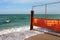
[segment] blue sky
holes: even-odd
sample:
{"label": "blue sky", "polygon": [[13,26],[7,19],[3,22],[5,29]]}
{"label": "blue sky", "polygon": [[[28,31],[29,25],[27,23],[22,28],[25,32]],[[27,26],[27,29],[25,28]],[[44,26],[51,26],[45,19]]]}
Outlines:
{"label": "blue sky", "polygon": [[[26,14],[26,13],[29,14],[32,6],[32,5],[37,5],[38,4],[39,5],[39,4],[46,4],[46,3],[51,3],[51,2],[58,2],[59,0],[0,0],[0,14]],[[52,8],[51,10],[53,10]],[[57,10],[58,10],[58,9]],[[55,10],[56,11],[56,10]],[[58,12],[59,12],[59,11]]]}

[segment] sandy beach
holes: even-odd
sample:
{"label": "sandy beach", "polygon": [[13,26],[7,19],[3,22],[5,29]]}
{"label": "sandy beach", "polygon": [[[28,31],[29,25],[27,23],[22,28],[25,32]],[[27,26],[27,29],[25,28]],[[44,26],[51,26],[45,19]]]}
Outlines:
{"label": "sandy beach", "polygon": [[60,40],[60,37],[55,36],[47,34],[40,34],[33,36],[26,39],[24,40]]}

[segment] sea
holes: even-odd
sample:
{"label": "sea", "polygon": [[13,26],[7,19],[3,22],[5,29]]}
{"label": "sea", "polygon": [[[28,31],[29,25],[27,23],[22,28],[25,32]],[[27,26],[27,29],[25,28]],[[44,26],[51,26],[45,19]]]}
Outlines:
{"label": "sea", "polygon": [[[13,32],[17,30],[19,28],[23,30],[24,30],[25,26],[27,29],[30,25],[30,14],[0,14],[0,33],[1,35],[4,31],[4,33]],[[60,14],[48,14],[47,13],[46,18],[56,19],[60,19]],[[45,18],[44,15],[46,14],[34,14],[34,17],[37,18]],[[7,32],[7,30],[8,30],[8,31]]]}

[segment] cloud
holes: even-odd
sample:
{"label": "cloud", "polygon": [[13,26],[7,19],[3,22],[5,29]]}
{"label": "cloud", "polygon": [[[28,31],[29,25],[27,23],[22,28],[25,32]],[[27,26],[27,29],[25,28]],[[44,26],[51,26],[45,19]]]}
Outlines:
{"label": "cloud", "polygon": [[38,3],[44,2],[42,3],[47,2],[51,2],[60,1],[60,0],[0,0],[0,3],[10,3],[14,4],[19,3],[37,3],[40,2]]}
{"label": "cloud", "polygon": [[[38,3],[40,4],[42,2],[42,3],[48,3],[49,2],[50,3],[50,2],[55,2],[60,0],[0,0],[0,4],[2,3],[2,5],[0,5],[0,6],[2,6],[2,7],[0,7],[0,8],[2,8],[0,9],[0,13],[21,13],[24,12],[24,13],[27,13],[30,12],[31,7],[30,6],[32,6],[32,5],[29,5],[28,3],[35,5]],[[27,9],[25,5],[28,4],[27,6]],[[16,5],[18,4],[19,6]],[[25,7],[22,6],[24,5]],[[21,6],[19,4],[21,4]],[[19,6],[21,7],[19,8]],[[6,9],[4,10],[4,8]],[[24,8],[26,8],[25,10]],[[2,11],[1,9],[3,9]],[[11,4],[11,5],[8,5]],[[21,10],[18,10],[21,9]],[[12,4],[14,4],[12,5]],[[24,4],[22,5],[22,4]],[[6,3],[6,4],[5,4]],[[28,8],[29,8],[29,9]],[[9,10],[8,9],[9,9]]]}
{"label": "cloud", "polygon": [[5,2],[14,3],[30,3],[37,2],[46,1],[44,0],[37,0],[39,1],[35,0],[0,0],[1,3]]}

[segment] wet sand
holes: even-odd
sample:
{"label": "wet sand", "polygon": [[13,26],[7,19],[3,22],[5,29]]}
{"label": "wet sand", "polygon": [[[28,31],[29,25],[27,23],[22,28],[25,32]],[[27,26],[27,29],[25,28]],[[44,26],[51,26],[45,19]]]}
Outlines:
{"label": "wet sand", "polygon": [[38,35],[30,37],[24,40],[60,40],[60,37],[55,36],[48,34],[38,34]]}

